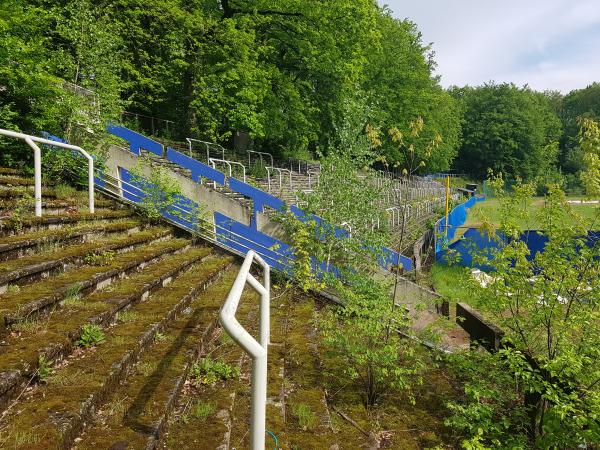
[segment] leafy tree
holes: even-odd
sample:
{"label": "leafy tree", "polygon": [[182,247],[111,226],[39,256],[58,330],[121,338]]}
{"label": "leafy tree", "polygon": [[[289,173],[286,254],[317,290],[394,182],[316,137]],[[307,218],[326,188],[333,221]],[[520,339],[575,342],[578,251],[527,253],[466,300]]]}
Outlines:
{"label": "leafy tree", "polygon": [[560,141],[560,153],[559,157],[560,165],[564,172],[572,174],[576,174],[583,169],[583,156],[579,141],[579,135],[580,127],[578,121],[580,117],[588,118],[596,121],[600,121],[600,83],[593,83],[584,89],[574,90],[562,98],[555,107],[562,122],[564,132]]}
{"label": "leafy tree", "polygon": [[489,168],[496,172],[501,172],[511,179],[518,177],[528,181],[534,180],[556,164],[556,154],[547,154],[548,145],[558,140],[561,130],[560,122],[551,107],[547,97],[528,88],[519,88],[511,84],[495,84],[491,83],[475,88],[452,88],[453,95],[461,101],[464,110],[462,143],[456,163],[456,169],[483,180]]}
{"label": "leafy tree", "polygon": [[600,195],[600,128],[597,122],[587,118],[580,118],[581,129],[580,134],[580,146],[583,153],[584,170],[581,174],[581,179],[586,189],[588,195],[596,197]]}
{"label": "leafy tree", "polygon": [[[510,196],[502,191],[502,178],[493,182],[500,199],[501,223],[499,229],[509,240],[501,242],[489,261],[480,255],[475,255],[478,261],[485,262],[493,269],[491,282],[484,287],[468,276],[467,281],[473,305],[506,332],[502,349],[496,355],[485,355],[485,367],[490,367],[495,377],[484,376],[480,370],[474,370],[465,387],[465,400],[450,404],[456,415],[449,422],[468,432],[470,436],[464,448],[512,448],[516,445],[534,448],[575,448],[600,441],[600,345],[597,338],[600,328],[598,285],[600,281],[600,244],[597,240],[586,243],[588,229],[594,229],[600,217],[600,212],[589,222],[572,211],[563,194],[556,186],[551,187],[540,215],[548,240],[542,253],[530,256],[525,242],[517,238],[522,231],[516,224],[516,218],[526,216],[534,189],[532,185],[517,184]],[[497,375],[503,371],[510,374],[511,379]],[[465,355],[467,359],[479,356]]]}

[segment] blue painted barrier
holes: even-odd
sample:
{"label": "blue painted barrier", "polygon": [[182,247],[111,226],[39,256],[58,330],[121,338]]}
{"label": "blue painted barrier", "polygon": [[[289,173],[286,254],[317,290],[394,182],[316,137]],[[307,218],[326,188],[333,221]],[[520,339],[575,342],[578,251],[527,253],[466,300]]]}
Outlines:
{"label": "blue painted barrier", "polygon": [[[292,253],[290,247],[275,238],[258,231],[256,217],[258,213],[263,213],[266,206],[279,211],[285,209],[285,204],[282,200],[237,179],[230,177],[227,181],[230,189],[252,199],[254,208],[253,219],[249,227],[220,213],[215,212],[215,222],[218,226],[217,231],[221,243],[233,249],[240,250],[242,242],[245,248],[253,248],[267,260],[272,262],[276,268],[283,270],[285,262],[276,257],[291,262],[287,255]],[[171,148],[167,148],[166,156],[168,160],[190,170],[194,181],[199,182],[201,177],[224,185],[226,180],[223,173],[210,167]],[[150,151],[160,156],[164,156],[162,144],[133,131],[121,126],[109,125],[106,131],[127,141],[131,152],[137,156],[141,156],[141,148]],[[413,270],[412,260],[388,248],[382,248],[382,255],[378,260],[382,266],[388,268],[401,264],[405,271]],[[124,193],[125,198],[138,203],[143,196],[141,189],[136,189],[131,174],[122,168],[120,174],[122,180],[134,184],[131,193]],[[291,204],[290,211],[300,220],[314,220],[322,227],[327,226],[320,217],[307,214],[296,206]],[[178,207],[190,212],[199,206],[189,199],[181,197],[177,202]],[[189,227],[191,223],[187,219],[174,215],[172,211],[167,210],[162,214],[175,222]],[[343,238],[348,236],[348,231],[337,226],[335,230],[336,237]],[[283,249],[285,256],[277,255],[280,251],[274,252],[267,249],[277,246]],[[228,234],[218,227],[223,227],[232,232]],[[99,180],[102,185],[104,180]],[[287,268],[291,267],[290,263]]]}
{"label": "blue painted barrier", "polygon": [[[493,268],[485,264],[473,262],[474,257],[491,260],[494,254],[510,241],[503,233],[497,232],[492,236],[481,230],[474,228],[469,228],[465,233],[462,238],[451,244],[440,252],[438,260],[443,263],[451,261],[456,264],[466,267],[474,267],[484,270],[489,270]],[[520,234],[518,239],[526,244],[529,251],[526,260],[533,261],[537,254],[543,252],[546,244],[550,240],[541,230],[527,230]],[[589,231],[585,239],[585,246],[592,247],[600,243],[600,231]]]}
{"label": "blue painted barrier", "polygon": [[191,171],[192,179],[197,182],[201,182],[201,177],[209,179],[221,185],[225,185],[225,174],[184,154],[177,151],[167,146],[167,159],[172,162],[178,164],[178,165]]}
{"label": "blue painted barrier", "polygon": [[125,127],[111,124],[107,127],[107,131],[112,134],[127,141],[130,147],[130,151],[137,156],[141,156],[141,149],[149,151],[157,155],[162,157],[164,150],[162,144],[143,135],[135,132]]}
{"label": "blue painted barrier", "polygon": [[477,202],[485,201],[485,197],[475,196],[452,209],[448,216],[448,227],[446,227],[446,218],[444,217],[436,223],[435,231],[436,239],[435,246],[436,260],[438,260],[444,248],[447,248],[454,239],[457,229],[465,224],[467,219],[468,210],[474,206]]}

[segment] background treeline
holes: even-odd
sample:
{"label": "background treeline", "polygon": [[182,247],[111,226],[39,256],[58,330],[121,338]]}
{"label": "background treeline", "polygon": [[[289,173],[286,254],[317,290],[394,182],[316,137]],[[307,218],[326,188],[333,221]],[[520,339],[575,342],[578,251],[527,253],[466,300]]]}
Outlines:
{"label": "background treeline", "polygon": [[[173,138],[192,136],[225,142],[237,131],[250,133],[256,147],[278,154],[307,157],[328,151],[352,127],[357,134],[369,123],[383,130],[395,127],[407,131],[409,122],[422,115],[427,127],[421,138],[428,141],[441,134],[444,138],[431,162],[433,169],[446,170],[456,154],[460,128],[457,104],[433,76],[434,62],[430,48],[422,43],[420,34],[413,23],[392,18],[389,10],[378,7],[374,0],[338,0],[329,3],[318,0],[158,0],[154,1],[136,0],[4,0],[0,20],[0,126],[32,131],[41,129],[64,134],[83,121],[85,108],[64,80],[98,93],[101,117],[86,126],[101,129],[106,120],[119,121],[123,110],[174,121],[169,131]],[[380,150],[391,162],[399,157],[386,141]]]}
{"label": "background treeline", "polygon": [[[315,157],[335,147],[347,146],[367,131],[382,162],[401,169],[416,153],[423,162],[416,173],[455,170],[481,180],[491,168],[513,178],[560,180],[576,187],[581,166],[577,119],[581,115],[600,116],[600,86],[596,84],[563,97],[557,93],[541,93],[507,84],[443,89],[435,75],[434,55],[412,21],[394,19],[389,10],[372,0],[250,0],[55,0],[4,0],[0,9],[0,127],[33,132],[48,131],[70,138],[77,129],[93,130],[100,136],[107,121],[120,122],[133,116],[123,111],[172,121],[168,129],[158,122],[157,133],[177,140],[187,136],[223,142],[230,145],[236,132],[249,133],[255,147],[281,156]],[[411,124],[422,117],[424,126],[417,136],[411,136]],[[5,151],[0,162],[24,156]],[[398,145],[398,136],[406,136],[411,145]]]}

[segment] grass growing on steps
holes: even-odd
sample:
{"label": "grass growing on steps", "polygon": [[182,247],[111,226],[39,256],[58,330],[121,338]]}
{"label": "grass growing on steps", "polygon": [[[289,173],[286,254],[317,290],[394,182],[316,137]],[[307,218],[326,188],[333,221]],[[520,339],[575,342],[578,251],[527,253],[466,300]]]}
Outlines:
{"label": "grass growing on steps", "polygon": [[132,234],[127,233],[123,235],[111,236],[106,237],[100,236],[93,242],[87,242],[83,244],[76,244],[60,248],[46,254],[40,254],[32,255],[0,263],[0,283],[7,279],[10,281],[11,276],[18,278],[21,271],[26,272],[29,268],[49,262],[56,262],[62,264],[69,262],[78,258],[82,258],[91,253],[125,249],[129,247],[145,243],[168,236],[173,231],[167,227],[155,227]]}
{"label": "grass growing on steps", "polygon": [[[182,388],[191,364],[202,347],[212,337],[206,333],[213,329],[212,325],[237,273],[235,269],[225,273],[223,277],[194,299],[185,314],[166,328],[161,339],[157,339],[152,348],[136,367],[133,376],[117,390],[112,401],[99,412],[97,422],[82,436],[82,440],[77,445],[77,450],[107,448],[118,442],[126,442],[129,448],[145,448],[157,436],[163,421],[170,410],[175,404],[178,392]],[[190,426],[190,435],[187,439],[192,444],[194,426],[204,422],[201,431],[205,439],[210,439],[206,432],[218,408],[217,401],[198,398],[187,410],[182,420]],[[218,431],[210,427],[210,434],[218,435]],[[192,379],[194,374],[190,372]]]}
{"label": "grass growing on steps", "polygon": [[[222,331],[212,344],[207,346],[202,356],[240,370],[240,376],[219,380],[214,383],[203,384],[194,373],[190,373],[182,396],[179,400],[158,448],[165,449],[201,449],[212,450],[218,448],[246,448],[235,442],[232,427],[237,419],[247,426],[249,415],[247,406],[249,387],[250,360],[240,348]],[[236,317],[252,335],[256,335],[258,317],[257,313],[258,297],[253,291],[246,288],[242,297]],[[215,304],[215,314],[223,303],[237,274],[237,269],[226,276],[220,284],[220,293]],[[214,412],[203,419],[194,417],[193,409],[199,402],[214,405]]]}
{"label": "grass growing on steps", "polygon": [[[165,257],[150,265],[143,270],[108,287],[83,297],[74,293],[51,315],[36,321],[27,321],[31,325],[26,329],[21,328],[18,333],[5,337],[5,342],[8,346],[0,361],[0,373],[9,370],[24,370],[28,376],[37,355],[43,353],[45,348],[52,348],[55,352],[60,348],[69,347],[79,334],[79,327],[92,319],[101,315],[107,319],[116,313],[123,304],[129,301],[133,302],[154,286],[160,286],[163,279],[181,268],[185,269],[186,265],[208,255],[211,251],[206,248],[197,248],[186,252]],[[140,318],[135,310],[128,310],[118,314],[121,322],[133,321]],[[47,355],[50,360],[53,355]]]}
{"label": "grass growing on steps", "polygon": [[182,239],[173,239],[154,243],[125,253],[117,255],[109,265],[101,267],[87,265],[69,270],[58,275],[29,285],[20,287],[18,291],[5,294],[0,297],[0,319],[7,324],[28,316],[37,310],[51,305],[61,300],[68,299],[74,286],[78,286],[79,291],[95,286],[95,282],[101,282],[124,271],[128,271],[137,267],[142,263],[152,260],[164,254],[179,250],[190,244],[190,240]]}
{"label": "grass growing on steps", "polygon": [[[15,447],[21,449],[41,449],[70,447],[86,422],[91,419],[96,409],[110,399],[116,387],[130,368],[151,347],[158,332],[164,334],[173,320],[184,311],[204,280],[208,280],[223,263],[223,259],[216,259],[214,264],[202,264],[190,270],[170,284],[151,295],[149,299],[133,306],[132,310],[139,314],[137,320],[126,323],[119,323],[106,332],[106,341],[100,345],[73,355],[48,381],[46,385],[37,386],[20,404],[18,413],[8,416],[3,428],[8,443],[12,441],[11,437],[26,430],[40,437],[36,443]],[[160,343],[168,343],[168,339],[163,339]]]}

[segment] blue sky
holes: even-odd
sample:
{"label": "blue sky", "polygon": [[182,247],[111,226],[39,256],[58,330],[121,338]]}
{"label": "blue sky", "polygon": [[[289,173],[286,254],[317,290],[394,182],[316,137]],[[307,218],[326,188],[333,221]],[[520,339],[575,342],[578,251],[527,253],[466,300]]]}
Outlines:
{"label": "blue sky", "polygon": [[600,0],[380,0],[380,4],[387,4],[397,18],[407,18],[417,23],[426,44],[432,42],[438,65],[437,72],[442,78],[443,86],[468,84],[475,85],[492,80],[499,82],[513,82],[519,85],[527,84],[538,90],[558,90],[565,93],[573,89],[584,87],[594,81],[600,81]]}

